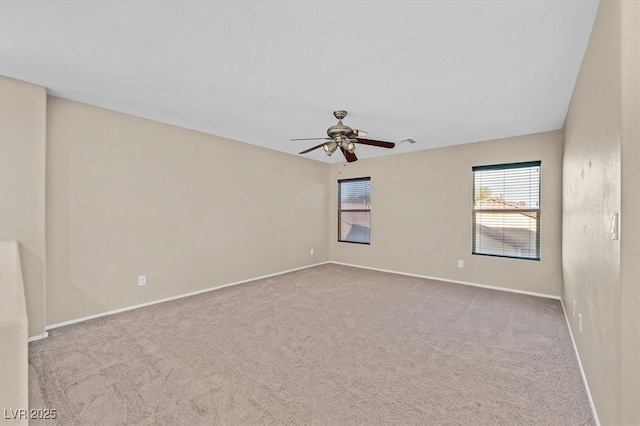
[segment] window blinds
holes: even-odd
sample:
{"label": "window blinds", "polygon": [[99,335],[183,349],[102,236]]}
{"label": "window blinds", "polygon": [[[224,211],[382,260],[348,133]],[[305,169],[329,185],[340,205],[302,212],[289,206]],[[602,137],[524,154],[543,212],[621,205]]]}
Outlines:
{"label": "window blinds", "polygon": [[540,177],[541,161],[531,162],[473,167],[473,210],[472,214],[473,228],[473,254],[479,254],[540,260]]}
{"label": "window blinds", "polygon": [[370,243],[370,218],[371,186],[370,177],[362,178],[342,180],[338,181],[339,187],[338,228],[338,241],[345,242],[368,244]]}

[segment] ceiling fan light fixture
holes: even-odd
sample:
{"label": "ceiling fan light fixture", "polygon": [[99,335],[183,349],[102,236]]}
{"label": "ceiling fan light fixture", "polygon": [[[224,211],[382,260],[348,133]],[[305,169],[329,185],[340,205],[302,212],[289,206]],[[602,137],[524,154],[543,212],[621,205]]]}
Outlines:
{"label": "ceiling fan light fixture", "polygon": [[323,145],[323,149],[328,156],[330,156],[336,151],[338,146],[337,145],[335,142],[331,142]]}
{"label": "ceiling fan light fixture", "polygon": [[356,147],[353,141],[349,141],[345,148],[349,153],[353,153],[354,152]]}

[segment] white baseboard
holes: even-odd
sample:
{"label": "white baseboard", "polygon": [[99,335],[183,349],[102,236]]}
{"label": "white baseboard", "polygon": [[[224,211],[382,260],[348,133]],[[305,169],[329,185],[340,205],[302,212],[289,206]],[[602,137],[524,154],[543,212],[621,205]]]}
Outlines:
{"label": "white baseboard", "polygon": [[[237,285],[284,274],[317,266],[330,263],[352,267],[401,275],[465,285],[515,293],[523,294],[552,299],[561,300],[559,296],[493,286],[469,282],[460,281],[443,278],[383,269],[364,266],[333,261],[326,261],[301,267],[230,283],[193,292],[182,294],[175,296],[122,308],[75,319],[46,326],[46,330],[49,330],[85,321],[156,304],[200,294],[223,288]],[[45,331],[45,335],[35,336],[30,339],[37,340],[46,337],[48,335]]]}
{"label": "white baseboard", "polygon": [[39,335],[36,335],[28,338],[28,342],[31,342],[43,339],[47,337],[48,337],[48,333],[46,330],[45,332]]}
{"label": "white baseboard", "polygon": [[451,283],[471,286],[489,289],[522,294],[557,300],[561,300],[560,296],[546,294],[514,289],[507,288],[487,285],[469,282],[448,279],[444,278],[428,276],[383,269],[339,262],[331,261],[327,263],[332,263],[347,266],[376,271],[389,273],[413,277],[441,281]]}
{"label": "white baseboard", "polygon": [[596,425],[596,426],[600,426],[600,423],[595,406],[592,396],[583,367],[577,347],[572,330],[565,306],[562,299],[560,299],[564,314],[564,315],[569,332],[580,370],[583,382],[585,387],[592,412]]}
{"label": "white baseboard", "polygon": [[[46,326],[46,330],[49,330],[77,323],[89,320],[124,312],[143,307],[170,301],[200,294],[224,288],[280,275],[329,263],[328,261],[318,263],[304,266],[275,273],[230,283],[193,292],[182,294],[175,296],[122,308],[109,311],[84,317],[58,323]],[[32,339],[37,340],[37,336],[36,336]]]}

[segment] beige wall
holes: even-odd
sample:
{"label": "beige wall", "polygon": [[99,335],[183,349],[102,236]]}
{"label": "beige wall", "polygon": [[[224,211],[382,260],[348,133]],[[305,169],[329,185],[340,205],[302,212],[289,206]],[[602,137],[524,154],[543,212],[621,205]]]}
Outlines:
{"label": "beige wall", "polygon": [[[266,149],[49,96],[47,123],[47,324],[52,324],[320,262],[328,260],[327,220],[326,215],[328,165]],[[136,276],[147,274],[147,286],[138,288]]]}
{"label": "beige wall", "polygon": [[621,5],[622,24],[621,67],[621,200],[622,234],[621,241],[621,378],[621,423],[629,425],[640,425],[640,347],[640,166],[640,2],[626,2]]}
{"label": "beige wall", "polygon": [[[633,3],[601,2],[587,50],[574,91],[565,125],[565,150],[563,164],[563,268],[564,283],[563,300],[568,308],[576,301],[576,316],[569,314],[570,322],[600,420],[605,425],[640,424],[639,404],[640,398],[638,314],[638,282],[639,235],[638,202],[640,183],[638,176],[638,82],[638,5]],[[610,239],[610,214],[620,211],[620,240]],[[578,313],[583,315],[583,332],[579,332]]]}
{"label": "beige wall", "polygon": [[[561,292],[561,183],[562,131],[556,131],[524,136],[363,160],[357,162],[332,165],[329,183],[331,194],[329,207],[331,260],[364,266],[559,296]],[[541,239],[541,261],[524,260],[471,255],[472,166],[529,161],[542,160]],[[371,204],[371,245],[365,245],[337,242],[337,180],[341,179],[371,176],[372,199]],[[464,261],[464,269],[456,268],[459,259]]]}
{"label": "beige wall", "polygon": [[[10,410],[28,409],[28,322],[26,310],[23,278],[18,245],[17,241],[0,241],[0,248],[0,356],[0,409],[2,413],[0,424],[28,424],[28,420],[11,419],[12,415]],[[5,417],[5,410],[10,414]],[[9,416],[9,420],[4,418]]]}
{"label": "beige wall", "polygon": [[45,150],[46,118],[46,90],[42,87],[2,76],[0,77],[0,240],[19,240],[29,323],[29,336],[35,336],[44,333],[45,323],[45,200]]}

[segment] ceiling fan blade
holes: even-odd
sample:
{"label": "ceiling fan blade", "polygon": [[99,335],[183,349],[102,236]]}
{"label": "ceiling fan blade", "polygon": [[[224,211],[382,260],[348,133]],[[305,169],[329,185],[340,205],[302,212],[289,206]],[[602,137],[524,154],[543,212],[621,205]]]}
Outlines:
{"label": "ceiling fan blade", "polygon": [[343,154],[347,162],[354,162],[358,160],[356,155],[353,153],[348,152],[345,148],[341,147],[340,147]]}
{"label": "ceiling fan blade", "polygon": [[290,141],[299,141],[316,140],[330,140],[330,138],[297,138],[295,139],[290,139]]}
{"label": "ceiling fan blade", "polygon": [[322,143],[320,144],[308,149],[301,152],[298,154],[305,154],[321,147],[326,143]]}
{"label": "ceiling fan blade", "polygon": [[379,141],[370,139],[361,138],[357,138],[354,142],[366,145],[376,146],[377,147],[388,148],[390,149],[395,147],[395,143],[383,141]]}
{"label": "ceiling fan blade", "polygon": [[365,136],[369,134],[365,131],[357,129],[352,129],[351,133],[349,135],[350,138],[356,138],[359,136]]}

